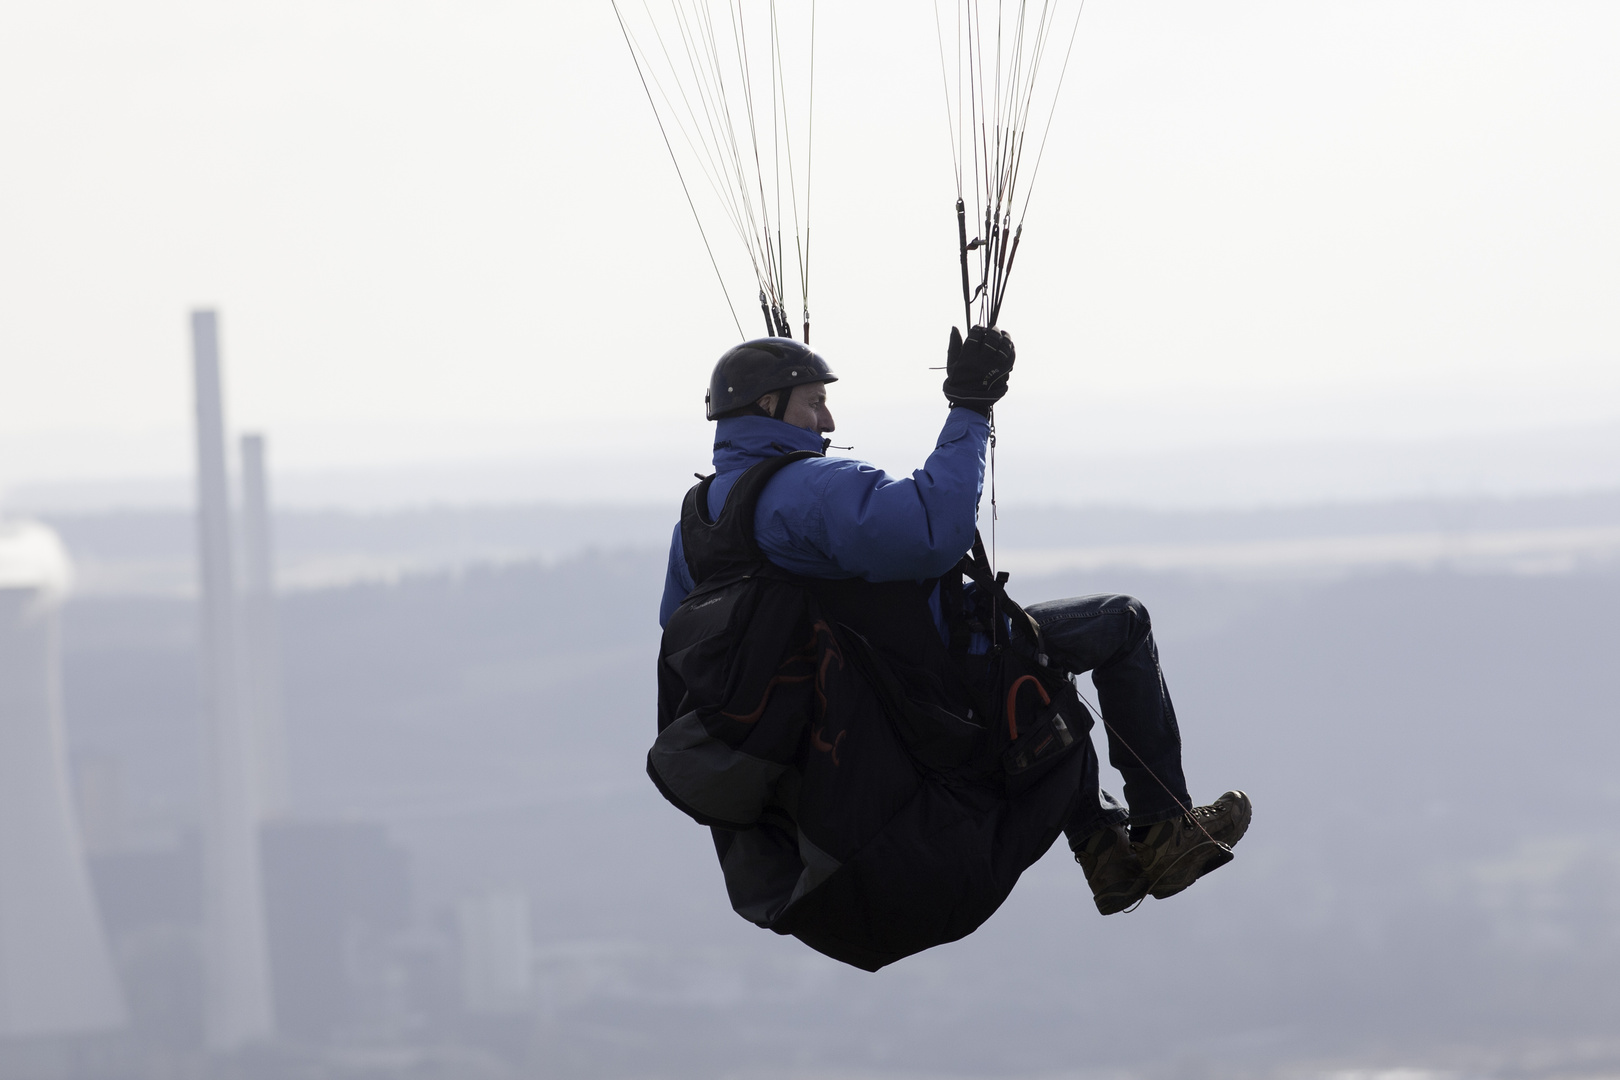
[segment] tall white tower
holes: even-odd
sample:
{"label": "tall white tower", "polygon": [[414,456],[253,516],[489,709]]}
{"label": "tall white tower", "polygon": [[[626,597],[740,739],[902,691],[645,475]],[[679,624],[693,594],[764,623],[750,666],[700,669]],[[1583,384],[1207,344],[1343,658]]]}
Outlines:
{"label": "tall white tower", "polygon": [[197,507],[205,764],[203,789],[204,893],[207,1034],[211,1046],[225,1051],[271,1035],[273,1023],[259,851],[254,738],[242,702],[222,398],[216,312],[201,309],[192,313],[198,496]]}
{"label": "tall white tower", "polygon": [[58,605],[70,578],[69,562],[55,534],[39,524],[0,524],[0,1037],[62,1034],[116,1028],[125,1022],[124,1006],[91,887],[70,793],[61,709]]}
{"label": "tall white tower", "polygon": [[248,433],[240,438],[242,487],[243,561],[241,588],[242,667],[244,702],[255,744],[259,806],[264,819],[282,818],[288,809],[285,738],[280,687],[280,655],[276,607],[273,542],[264,436]]}

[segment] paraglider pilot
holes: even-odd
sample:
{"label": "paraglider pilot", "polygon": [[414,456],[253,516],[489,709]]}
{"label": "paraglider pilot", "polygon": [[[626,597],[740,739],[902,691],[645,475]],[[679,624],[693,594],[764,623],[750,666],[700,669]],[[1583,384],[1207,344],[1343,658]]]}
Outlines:
{"label": "paraglider pilot", "polygon": [[[925,467],[902,479],[857,460],[824,456],[834,424],[827,388],[838,379],[822,357],[789,337],[752,340],[725,352],[713,369],[705,415],[716,424],[712,475],[690,490],[672,540],[660,616],[659,733],[647,759],[650,778],[677,807],[711,828],[732,904],[743,917],[868,971],[974,930],[1060,835],[1066,836],[1103,915],[1176,894],[1230,859],[1251,818],[1251,801],[1239,790],[1194,807],[1183,776],[1178,726],[1144,605],[1130,596],[1097,595],[1019,606],[990,567],[975,533],[993,405],[1006,393],[1016,351],[1005,332],[974,326],[965,338],[952,330],[944,386],[949,412]],[[1071,679],[1088,671],[1096,687],[1111,764],[1123,778],[1123,806],[1100,789],[1089,713]]]}

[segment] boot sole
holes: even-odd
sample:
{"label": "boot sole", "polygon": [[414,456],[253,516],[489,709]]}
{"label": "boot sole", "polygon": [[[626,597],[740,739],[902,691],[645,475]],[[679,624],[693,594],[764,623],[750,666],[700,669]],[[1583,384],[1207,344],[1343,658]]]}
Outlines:
{"label": "boot sole", "polygon": [[1150,894],[1156,899],[1165,899],[1184,890],[1203,876],[1233,861],[1235,856],[1229,848],[1217,848],[1215,852],[1206,858],[1192,878],[1172,888],[1154,888]]}
{"label": "boot sole", "polygon": [[1123,911],[1142,900],[1148,893],[1148,881],[1144,878],[1133,885],[1127,892],[1112,892],[1099,896],[1094,896],[1094,900],[1099,913],[1105,916]]}

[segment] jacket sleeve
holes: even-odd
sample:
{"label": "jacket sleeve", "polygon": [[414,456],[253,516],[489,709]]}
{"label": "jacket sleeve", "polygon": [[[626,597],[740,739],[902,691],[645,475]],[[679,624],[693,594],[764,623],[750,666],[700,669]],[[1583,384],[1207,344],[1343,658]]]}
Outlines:
{"label": "jacket sleeve", "polygon": [[871,581],[914,580],[944,575],[972,545],[984,476],[989,427],[987,418],[969,409],[952,408],[926,465],[907,478],[897,479],[870,465],[847,459],[821,459],[798,463],[784,470],[765,490],[756,517],[756,538],[767,557],[790,571],[823,578],[859,577]]}
{"label": "jacket sleeve", "polygon": [[661,627],[667,626],[669,619],[695,586],[686,563],[682,541],[680,524],[676,523],[673,533],[666,571],[666,580],[659,613],[659,622]]}

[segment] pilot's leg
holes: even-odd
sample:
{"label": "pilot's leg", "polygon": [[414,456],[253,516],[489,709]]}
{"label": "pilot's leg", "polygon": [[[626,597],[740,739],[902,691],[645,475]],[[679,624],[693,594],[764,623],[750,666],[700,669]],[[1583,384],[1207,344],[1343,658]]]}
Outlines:
{"label": "pilot's leg", "polygon": [[1124,830],[1066,829],[1104,915],[1138,899],[1145,892],[1162,899],[1179,893],[1203,875],[1232,860],[1232,847],[1247,831],[1253,808],[1246,793],[1230,790],[1207,806],[1192,806],[1181,768],[1179,728],[1160,667],[1147,609],[1129,596],[1101,595],[1038,604],[1026,609],[1040,624],[1052,665],[1075,674],[1091,670],[1108,742],[1110,762],[1124,778],[1131,825],[1126,858]]}
{"label": "pilot's leg", "polygon": [[1091,671],[1106,731],[1110,764],[1121,773],[1132,825],[1138,828],[1179,816],[1192,805],[1182,771],[1179,727],[1162,673],[1146,607],[1133,597],[1107,594],[1045,602],[1025,609],[1041,626],[1052,666],[1076,674]]}

